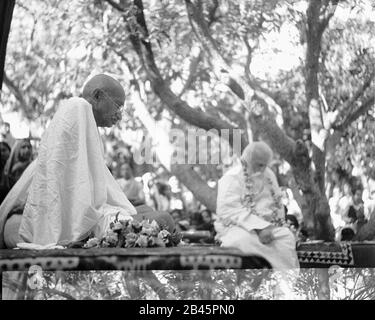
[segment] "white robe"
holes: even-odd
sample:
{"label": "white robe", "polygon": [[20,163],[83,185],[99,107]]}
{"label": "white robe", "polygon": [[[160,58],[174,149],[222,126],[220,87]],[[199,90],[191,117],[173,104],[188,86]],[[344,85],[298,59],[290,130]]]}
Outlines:
{"label": "white robe", "polygon": [[[259,255],[269,261],[272,266],[275,270],[282,270],[299,268],[298,258],[296,252],[296,244],[295,239],[291,231],[285,227],[277,227],[273,229],[273,235],[276,239],[267,245],[261,243],[255,229],[264,229],[272,224],[268,221],[271,214],[270,206],[273,201],[270,190],[267,184],[263,190],[254,197],[255,208],[259,215],[249,214],[249,209],[245,207],[242,203],[246,190],[242,166],[239,165],[226,172],[224,176],[220,179],[218,184],[217,215],[219,219],[215,221],[215,227],[218,239],[222,242],[222,246],[227,247],[234,247],[238,248],[247,254]],[[272,181],[273,189],[276,193],[281,192],[278,186],[276,178],[271,169],[267,168],[263,174]],[[229,218],[237,221],[237,225],[227,226],[220,220]],[[278,215],[284,215],[282,208]]]}
{"label": "white robe", "polygon": [[[123,219],[136,214],[136,210],[128,200],[109,171],[105,163],[103,148],[92,110],[92,106],[85,100],[81,98],[71,98],[61,105],[43,136],[40,145],[37,160],[32,164],[10,192],[0,207],[0,231],[3,232],[6,219],[9,212],[20,199],[27,199],[19,231],[20,239],[25,242],[46,245],[81,240],[93,231],[96,236],[101,236],[109,226],[109,222],[119,213]],[[0,247],[4,246],[2,233]]]}

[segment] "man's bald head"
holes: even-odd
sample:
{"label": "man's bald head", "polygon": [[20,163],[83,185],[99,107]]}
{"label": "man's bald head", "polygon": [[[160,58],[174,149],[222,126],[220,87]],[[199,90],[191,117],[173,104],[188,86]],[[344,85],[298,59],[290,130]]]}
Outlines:
{"label": "man's bald head", "polygon": [[83,98],[87,100],[93,107],[94,117],[98,126],[107,127],[111,127],[119,120],[121,120],[121,110],[119,110],[123,105],[125,101],[125,92],[121,84],[113,78],[104,74],[99,74],[88,80],[83,89]]}
{"label": "man's bald head", "polygon": [[125,93],[123,88],[119,82],[113,78],[107,75],[103,74],[100,74],[95,76],[88,80],[84,87],[83,92],[83,96],[84,98],[92,95],[96,89],[100,89],[105,91],[106,93],[111,94],[122,95],[125,100]]}

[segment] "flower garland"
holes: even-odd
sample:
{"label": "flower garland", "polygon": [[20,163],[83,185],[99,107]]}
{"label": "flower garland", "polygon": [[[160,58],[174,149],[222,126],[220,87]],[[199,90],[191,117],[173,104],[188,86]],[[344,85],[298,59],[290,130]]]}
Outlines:
{"label": "flower garland", "polygon": [[181,241],[181,235],[177,232],[170,233],[165,227],[161,226],[154,220],[151,222],[148,220],[144,220],[140,222],[135,220],[117,220],[117,217],[116,220],[110,224],[110,228],[101,239],[95,238],[91,238],[84,244],[83,248],[99,248],[97,247],[105,248],[109,247],[126,248],[138,247],[142,248],[153,247],[168,247],[177,246]]}
{"label": "flower garland", "polygon": [[[254,199],[256,194],[257,194],[254,190],[253,183],[250,175],[248,171],[247,163],[243,160],[241,161],[243,168],[245,180],[245,186],[246,190],[244,198],[242,201],[245,207],[249,209],[250,214],[254,214],[258,216],[263,217],[257,211],[255,207],[256,205]],[[285,218],[279,216],[279,210],[283,209],[281,199],[283,195],[276,193],[272,182],[270,177],[266,177],[266,183],[270,188],[271,196],[273,200],[272,204],[270,208],[272,212],[270,221],[269,222],[273,225],[279,227],[286,225]]]}
{"label": "flower garland", "polygon": [[[247,167],[247,163],[242,160],[241,163],[243,168],[245,180],[245,185],[246,191],[244,196],[241,200],[243,205],[249,210],[249,214],[253,214],[257,216],[262,217],[256,209],[255,196],[261,191],[255,192],[252,180]],[[274,189],[273,184],[269,176],[265,182],[270,186],[270,190],[273,202],[270,208],[272,212],[270,222],[273,226],[279,227],[286,226],[285,217],[279,217],[278,211],[282,208],[282,204],[281,200],[282,196],[281,194],[277,194]],[[218,217],[218,219],[225,227],[229,227],[234,226],[243,227],[236,219],[232,218],[226,218]]]}

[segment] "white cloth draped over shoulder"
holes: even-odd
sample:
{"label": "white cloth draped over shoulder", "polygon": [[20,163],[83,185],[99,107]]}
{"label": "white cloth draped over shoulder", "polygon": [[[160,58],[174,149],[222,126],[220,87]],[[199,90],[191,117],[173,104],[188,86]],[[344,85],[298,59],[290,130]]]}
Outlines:
{"label": "white cloth draped over shoulder", "polygon": [[[261,187],[254,191],[259,191],[254,197],[254,205],[257,215],[249,213],[249,209],[244,206],[243,201],[246,191],[245,180],[242,166],[238,165],[228,170],[218,183],[217,214],[218,218],[215,222],[215,228],[217,232],[217,236],[224,247],[234,247],[238,248],[247,254],[252,254],[261,256],[268,260],[275,270],[279,270],[299,268],[298,258],[296,252],[296,244],[294,236],[288,228],[284,227],[274,227],[273,232],[274,240],[269,244],[262,244],[255,230],[261,230],[271,225],[270,219],[272,211],[270,208],[274,200],[272,196],[271,187],[276,194],[281,192],[274,174],[271,169],[267,168],[262,175],[255,178],[255,184]],[[277,214],[284,217],[284,212],[281,208]],[[236,222],[232,225],[226,223],[227,219]],[[265,181],[271,181],[271,186]]]}
{"label": "white cloth draped over shoulder", "polygon": [[[45,245],[81,240],[93,231],[96,236],[101,236],[109,226],[109,222],[119,213],[122,218],[126,218],[136,214],[135,209],[122,191],[105,164],[103,147],[92,111],[92,106],[85,100],[81,98],[70,98],[61,105],[43,136],[40,145],[37,160],[32,163],[21,178],[10,192],[0,207],[0,230],[3,230],[6,219],[10,211],[17,203],[27,198],[19,231],[19,235],[23,242]],[[1,244],[3,248],[3,236],[1,236]]]}

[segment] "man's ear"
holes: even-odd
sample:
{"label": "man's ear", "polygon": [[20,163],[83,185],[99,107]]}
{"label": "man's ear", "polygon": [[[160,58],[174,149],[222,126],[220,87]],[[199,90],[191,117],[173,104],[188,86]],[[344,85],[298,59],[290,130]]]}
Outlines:
{"label": "man's ear", "polygon": [[100,89],[95,89],[93,92],[93,97],[95,100],[99,100],[100,99],[101,93]]}

